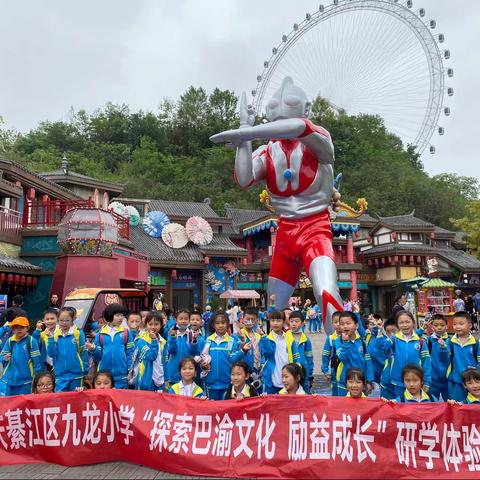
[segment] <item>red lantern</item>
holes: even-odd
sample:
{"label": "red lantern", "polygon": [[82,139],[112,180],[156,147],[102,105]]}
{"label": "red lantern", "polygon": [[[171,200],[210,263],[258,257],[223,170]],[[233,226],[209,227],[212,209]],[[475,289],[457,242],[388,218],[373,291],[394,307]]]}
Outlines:
{"label": "red lantern", "polygon": [[5,273],[1,273],[0,276],[0,281],[1,283],[5,282],[6,278],[6,274]]}
{"label": "red lantern", "polygon": [[391,234],[391,238],[394,242],[397,238],[397,234],[396,232],[392,232]]}
{"label": "red lantern", "polygon": [[32,277],[28,276],[26,278],[26,284],[27,286],[31,286],[32,282]]}
{"label": "red lantern", "polygon": [[7,281],[9,284],[13,283],[14,278],[13,274],[8,274]]}
{"label": "red lantern", "polygon": [[399,256],[394,256],[394,262],[395,264],[399,262]]}
{"label": "red lantern", "polygon": [[20,282],[20,275],[16,274],[14,277],[14,281],[17,286]]}
{"label": "red lantern", "polygon": [[21,285],[25,285],[26,281],[26,278],[23,274],[20,278],[20,283]]}
{"label": "red lantern", "polygon": [[171,271],[171,278],[174,280],[178,279],[177,278],[177,272],[175,269]]}
{"label": "red lantern", "polygon": [[32,286],[35,287],[37,285],[38,279],[35,277],[33,277],[32,280]]}
{"label": "red lantern", "polygon": [[242,260],[243,265],[247,265],[248,261],[246,257],[245,256]]}
{"label": "red lantern", "polygon": [[430,239],[434,240],[435,238],[435,232],[431,232],[430,235]]}
{"label": "red lantern", "polygon": [[42,196],[42,202],[43,206],[46,206],[49,202],[50,199],[48,195],[46,195],[46,194]]}
{"label": "red lantern", "polygon": [[35,199],[35,189],[33,188],[28,188],[26,196],[27,200],[32,201]]}
{"label": "red lantern", "polygon": [[210,263],[210,260],[208,256],[207,256],[205,257],[204,258],[204,264],[207,265]]}

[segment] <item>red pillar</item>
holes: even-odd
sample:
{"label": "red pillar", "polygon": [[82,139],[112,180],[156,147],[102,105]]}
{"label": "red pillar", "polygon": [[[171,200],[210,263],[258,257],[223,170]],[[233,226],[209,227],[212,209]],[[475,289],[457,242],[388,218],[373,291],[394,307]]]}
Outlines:
{"label": "red pillar", "polygon": [[247,258],[247,263],[251,264],[254,260],[254,252],[253,239],[251,236],[247,236],[246,238]]}
{"label": "red pillar", "polygon": [[[350,273],[351,285],[350,296],[350,300],[355,301],[358,299],[357,292],[357,272],[351,269]],[[353,243],[353,239],[350,233],[347,237],[347,264],[353,264],[355,263]]]}

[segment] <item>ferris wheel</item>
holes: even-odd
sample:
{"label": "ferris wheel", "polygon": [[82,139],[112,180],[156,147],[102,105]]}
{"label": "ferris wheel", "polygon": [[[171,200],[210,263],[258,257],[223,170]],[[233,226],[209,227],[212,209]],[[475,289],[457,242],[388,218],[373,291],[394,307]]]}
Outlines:
{"label": "ferris wheel", "polygon": [[264,70],[257,78],[257,87],[252,92],[254,110],[258,116],[264,114],[267,102],[279,87],[285,76],[291,76],[298,85],[303,88],[311,100],[319,96],[325,98],[333,108],[351,115],[362,114],[376,114],[383,118],[387,129],[401,138],[405,145],[415,145],[418,153],[422,153],[428,146],[430,153],[435,153],[435,148],[430,142],[434,132],[444,135],[445,129],[438,124],[441,114],[450,116],[450,108],[444,105],[445,94],[452,97],[454,89],[445,85],[445,79],[453,77],[453,68],[444,68],[444,60],[450,59],[450,50],[441,48],[446,38],[443,34],[435,34],[436,21],[432,19],[426,20],[426,11],[422,7],[414,11],[412,0],[401,3],[396,0],[335,0],[329,6],[320,5],[316,12],[307,14],[302,22],[294,24],[291,33],[282,36],[282,41],[272,49],[272,56],[264,62]]}

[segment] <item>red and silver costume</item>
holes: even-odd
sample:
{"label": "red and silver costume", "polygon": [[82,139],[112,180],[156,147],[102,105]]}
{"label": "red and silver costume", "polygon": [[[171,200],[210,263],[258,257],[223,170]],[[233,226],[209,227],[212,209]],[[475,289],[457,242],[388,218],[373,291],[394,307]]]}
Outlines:
{"label": "red and silver costume", "polygon": [[[277,237],[271,265],[269,280],[269,295],[275,294],[277,308],[283,308],[287,305],[303,267],[311,281],[317,302],[322,312],[327,331],[331,329],[330,315],[336,310],[342,310],[342,303],[338,289],[332,242],[332,235],[328,207],[332,199],[334,150],[329,133],[321,127],[315,125],[304,116],[308,105],[305,93],[287,77],[267,106],[267,116],[271,122],[253,127],[251,119],[246,113],[245,96],[242,97],[240,129],[224,132],[212,137],[213,141],[228,141],[236,145],[235,178],[240,187],[245,188],[265,180],[274,210],[279,216]],[[251,139],[272,139],[252,153]]]}

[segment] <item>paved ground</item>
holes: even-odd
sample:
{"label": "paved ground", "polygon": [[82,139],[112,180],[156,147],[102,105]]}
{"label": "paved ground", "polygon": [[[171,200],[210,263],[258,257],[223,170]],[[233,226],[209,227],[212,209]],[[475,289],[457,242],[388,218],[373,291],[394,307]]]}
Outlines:
{"label": "paved ground", "polygon": [[[171,478],[195,478],[197,477],[184,476],[163,472],[140,466],[122,462],[112,462],[102,464],[73,467],[66,467],[58,465],[49,464],[41,465],[19,465],[4,467],[0,467],[0,479],[115,479],[148,479]],[[316,393],[327,395],[331,392],[325,380],[320,374],[321,370],[321,353],[325,338],[325,334],[312,334],[310,335],[314,352],[315,366],[315,378],[313,390]]]}

